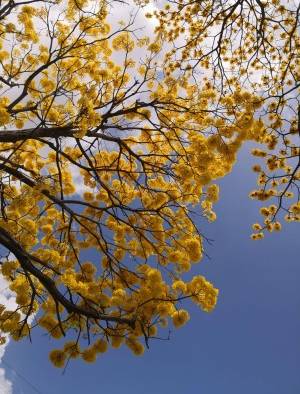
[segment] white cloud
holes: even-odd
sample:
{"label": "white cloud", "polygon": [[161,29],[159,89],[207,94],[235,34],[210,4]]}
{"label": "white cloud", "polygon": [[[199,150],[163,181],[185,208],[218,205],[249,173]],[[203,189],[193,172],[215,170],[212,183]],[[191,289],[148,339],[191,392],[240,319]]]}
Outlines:
{"label": "white cloud", "polygon": [[[13,385],[11,381],[6,378],[5,373],[5,369],[3,368],[2,359],[5,353],[9,341],[7,337],[7,341],[4,345],[0,345],[0,390],[1,394],[13,394]],[[12,309],[12,310],[16,307],[15,298],[12,292],[9,290],[7,281],[0,275],[0,304],[5,305],[7,309]]]}
{"label": "white cloud", "polygon": [[12,394],[12,382],[6,379],[5,374],[5,370],[2,368],[0,368],[0,389],[2,394]]}

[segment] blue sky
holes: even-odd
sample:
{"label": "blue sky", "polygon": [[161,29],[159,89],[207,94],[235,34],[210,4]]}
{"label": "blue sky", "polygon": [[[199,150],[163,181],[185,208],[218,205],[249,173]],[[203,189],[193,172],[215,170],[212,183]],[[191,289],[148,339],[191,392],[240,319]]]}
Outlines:
{"label": "blue sky", "polygon": [[[250,169],[252,161],[245,148],[240,154],[240,159],[233,172],[221,181],[221,197],[216,209],[219,219],[213,224],[198,224],[207,236],[214,239],[213,245],[206,247],[211,259],[205,259],[195,267],[197,272],[203,274],[220,289],[219,301],[214,312],[207,314],[196,308],[191,308],[192,319],[185,327],[172,331],[170,341],[154,341],[142,357],[133,356],[127,349],[112,350],[98,359],[95,364],[86,364],[79,359],[71,363],[64,374],[48,363],[48,351],[55,345],[37,329],[33,334],[33,342],[9,343],[3,359],[44,394],[73,393],[142,394],[213,394],[217,393],[228,394],[300,394],[300,296],[299,287],[300,269],[299,252],[300,247],[298,226],[293,223],[284,225],[282,232],[270,234],[262,241],[252,241],[249,237],[251,230],[250,225],[258,219],[258,204],[248,199],[248,194],[255,184],[255,176]],[[6,375],[13,383],[13,394],[29,394],[36,393],[27,383],[6,367]]]}

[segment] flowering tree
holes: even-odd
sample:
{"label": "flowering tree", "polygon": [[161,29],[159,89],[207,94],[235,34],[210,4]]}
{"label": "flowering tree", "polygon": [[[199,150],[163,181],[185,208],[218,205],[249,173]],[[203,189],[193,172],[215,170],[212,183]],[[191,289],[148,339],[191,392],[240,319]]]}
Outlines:
{"label": "flowering tree", "polygon": [[[66,337],[62,348],[51,351],[50,360],[61,368],[69,358],[81,357],[89,363],[110,346],[117,348],[124,342],[136,355],[141,354],[151,338],[160,337],[168,324],[180,327],[189,320],[189,313],[181,307],[181,301],[189,298],[207,313],[215,307],[218,290],[200,274],[186,280],[181,276],[202,259],[205,238],[194,222],[197,215],[211,222],[217,218],[212,206],[218,199],[216,180],[230,172],[236,160],[236,155],[244,141],[251,140],[266,145],[266,149],[252,152],[266,158],[269,171],[280,169],[283,173],[269,174],[261,167],[255,166],[262,188],[251,195],[258,199],[277,198],[278,203],[261,209],[266,218],[263,225],[256,224],[254,238],[261,238],[264,230],[281,229],[277,217],[281,208],[287,210],[287,220],[299,220],[300,205],[297,197],[288,208],[283,203],[299,180],[299,147],[287,137],[299,138],[297,95],[299,39],[297,35],[299,8],[240,0],[236,4],[210,1],[198,3],[167,2],[162,10],[148,13],[147,17],[158,20],[153,37],[144,37],[135,13],[129,14],[128,19],[117,24],[112,17],[115,3],[93,0],[7,2],[0,5],[0,78],[1,86],[0,109],[0,219],[1,271],[16,296],[16,310],[1,307],[0,326],[3,342],[7,334],[16,340],[30,336],[33,328],[38,325],[56,339]],[[272,30],[280,7],[279,36]],[[251,70],[262,70],[258,81],[251,81]],[[283,50],[273,52],[277,37]],[[281,138],[280,149],[271,152]]]}
{"label": "flowering tree", "polygon": [[[194,2],[189,0],[168,1],[163,10],[148,13],[148,18],[156,17],[160,22],[156,29],[157,39],[168,41],[172,47],[165,57],[165,72],[188,76],[196,85],[203,86],[203,81],[213,88],[218,101],[230,107],[229,115],[241,110],[235,106],[245,100],[245,110],[238,121],[252,125],[254,115],[264,123],[264,136],[256,135],[255,139],[265,145],[264,149],[256,148],[252,151],[253,156],[266,159],[264,165],[255,164],[252,169],[258,173],[258,184],[260,188],[251,192],[250,197],[262,201],[273,199],[272,204],[261,209],[264,220],[262,224],[257,223],[252,226],[256,232],[252,236],[253,240],[262,238],[265,231],[281,230],[281,225],[277,218],[284,212],[286,221],[300,221],[299,191],[300,169],[300,108],[299,97],[300,63],[299,59],[300,45],[299,29],[300,7],[297,1],[263,0],[211,1]],[[217,114],[218,120],[214,125],[215,145],[227,145],[236,128],[228,130],[225,117],[228,113]],[[258,105],[250,99],[253,94],[259,96]]]}

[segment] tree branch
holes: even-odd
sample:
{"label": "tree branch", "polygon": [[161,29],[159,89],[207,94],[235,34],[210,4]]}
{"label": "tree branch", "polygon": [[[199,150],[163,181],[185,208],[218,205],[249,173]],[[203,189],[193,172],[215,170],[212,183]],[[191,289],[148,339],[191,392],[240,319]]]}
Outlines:
{"label": "tree branch", "polygon": [[73,303],[63,296],[57,288],[54,281],[43,273],[43,272],[32,264],[32,259],[29,253],[27,253],[11,235],[2,227],[0,227],[0,243],[15,255],[24,271],[28,272],[38,279],[39,281],[53,298],[57,302],[64,306],[68,313],[72,313],[98,320],[103,320],[109,322],[114,322],[127,324],[134,329],[135,320],[121,317],[110,316],[100,313],[94,309],[87,309]]}

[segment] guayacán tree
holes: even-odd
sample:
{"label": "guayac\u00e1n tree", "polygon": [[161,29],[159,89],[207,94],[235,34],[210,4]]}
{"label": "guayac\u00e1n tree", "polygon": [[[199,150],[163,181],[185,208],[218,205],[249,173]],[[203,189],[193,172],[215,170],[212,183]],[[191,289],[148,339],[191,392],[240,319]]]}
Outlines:
{"label": "guayac\u00e1n tree", "polygon": [[[139,25],[136,11],[143,12],[144,4],[131,5],[135,11],[118,24],[114,19],[115,7],[127,7],[117,2],[87,0],[10,2],[0,4],[0,78],[1,86],[0,109],[0,220],[1,272],[16,295],[16,307],[13,311],[1,306],[0,327],[4,342],[7,334],[16,340],[30,336],[34,326],[40,326],[55,339],[66,337],[60,348],[52,351],[49,359],[60,368],[71,358],[80,357],[90,363],[110,346],[117,348],[124,343],[137,355],[142,354],[150,339],[160,337],[168,324],[180,327],[189,320],[189,313],[181,307],[187,297],[208,313],[216,304],[218,290],[202,276],[197,275],[188,280],[184,274],[203,258],[205,237],[195,223],[197,214],[212,222],[217,218],[212,206],[218,199],[217,179],[231,172],[240,148],[245,141],[263,144],[264,150],[256,149],[256,156],[267,157],[266,169],[255,165],[261,187],[251,197],[278,200],[270,207],[262,207],[262,213],[267,217],[262,225],[256,224],[254,238],[261,238],[265,230],[278,230],[280,209],[287,210],[287,220],[299,220],[300,203],[297,194],[289,207],[284,204],[299,180],[299,113],[296,105],[299,74],[299,41],[297,29],[299,10],[273,1],[271,5],[259,1],[217,2],[165,2],[160,10],[155,8],[147,17],[156,19],[154,35],[146,35]],[[279,30],[270,37],[280,7]],[[256,70],[261,72],[254,83],[250,76]]]}
{"label": "guayac\u00e1n tree", "polygon": [[[231,108],[231,112],[235,112],[235,105],[243,99],[242,91],[246,90],[250,98],[242,118],[242,122],[247,117],[251,124],[254,112],[255,118],[263,121],[265,129],[264,136],[259,141],[265,145],[263,149],[255,147],[252,152],[253,156],[266,159],[263,164],[254,164],[253,170],[258,173],[258,189],[251,192],[250,197],[261,201],[274,200],[270,206],[262,207],[261,212],[264,219],[262,224],[256,223],[252,228],[257,232],[252,235],[253,240],[262,238],[265,231],[281,230],[281,225],[278,219],[282,211],[285,215],[285,221],[300,221],[299,187],[300,173],[300,105],[299,101],[300,73],[300,45],[299,28],[300,6],[297,1],[266,0],[208,1],[179,0],[166,2],[164,8],[147,14],[148,18],[156,17],[159,22],[156,30],[157,40],[170,42],[171,48],[165,56],[165,72],[168,76],[176,71],[177,75],[187,75],[202,87],[204,81],[214,89],[218,101],[226,101]],[[227,138],[231,138],[233,129],[228,131],[224,116],[218,116],[218,124],[214,125],[215,145],[227,144]],[[254,94],[260,96],[261,104],[258,110],[252,106],[250,96]]]}

